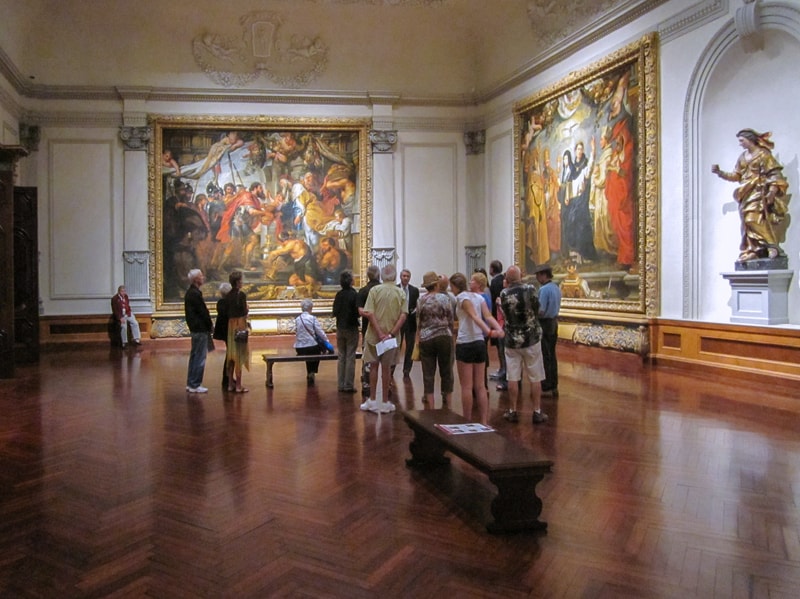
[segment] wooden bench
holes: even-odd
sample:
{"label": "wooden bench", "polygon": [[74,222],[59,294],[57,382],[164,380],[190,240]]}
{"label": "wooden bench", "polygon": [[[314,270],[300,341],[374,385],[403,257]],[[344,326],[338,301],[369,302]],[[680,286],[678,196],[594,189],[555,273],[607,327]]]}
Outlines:
{"label": "wooden bench", "polygon": [[[270,388],[274,387],[273,376],[273,368],[275,363],[298,362],[306,362],[314,360],[323,361],[333,361],[338,360],[338,354],[299,355],[287,353],[281,353],[277,352],[265,352],[262,357],[266,364],[266,377],[265,382],[266,386]],[[356,359],[361,358],[361,352],[356,352]]]}
{"label": "wooden bench", "polygon": [[487,475],[499,492],[490,505],[494,521],[486,525],[489,532],[495,533],[528,530],[546,530],[547,524],[538,519],[542,509],[541,499],[536,495],[536,486],[551,469],[553,462],[531,449],[525,447],[495,431],[463,434],[450,434],[436,427],[435,424],[463,424],[468,423],[463,417],[446,409],[401,412],[403,417],[415,435],[409,446],[412,457],[406,461],[408,466],[421,468],[434,467],[449,463],[449,458],[444,456],[445,451],[449,451]]}

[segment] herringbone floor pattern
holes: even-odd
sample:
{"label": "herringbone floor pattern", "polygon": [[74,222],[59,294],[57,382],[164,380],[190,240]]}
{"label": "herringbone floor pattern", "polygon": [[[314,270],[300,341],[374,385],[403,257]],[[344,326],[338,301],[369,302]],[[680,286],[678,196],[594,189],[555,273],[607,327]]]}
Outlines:
{"label": "herringbone floor pattern", "polygon": [[[494,488],[484,476],[455,458],[448,469],[422,474],[405,468],[411,434],[398,414],[378,416],[359,411],[360,396],[337,394],[334,362],[322,363],[316,386],[306,387],[303,364],[276,365],[274,390],[264,388],[264,365],[256,354],[246,380],[250,393],[224,400],[218,384],[223,352],[211,354],[206,371],[207,396],[187,396],[184,388],[188,346],[182,342],[148,342],[140,352],[93,347],[46,352],[39,365],[19,368],[17,378],[0,382],[0,597],[84,597],[237,598],[260,597],[500,597],[799,597],[800,591],[800,404],[797,389],[771,387],[644,366],[633,356],[565,344],[560,345],[561,397],[543,403],[552,420],[545,426],[530,425],[530,406],[520,424],[507,424],[501,417],[508,398],[491,388],[492,424],[503,433],[542,451],[555,462],[554,472],[538,486],[549,533],[494,536],[484,531]],[[419,365],[407,383],[398,376],[396,397],[401,408],[422,408]]]}

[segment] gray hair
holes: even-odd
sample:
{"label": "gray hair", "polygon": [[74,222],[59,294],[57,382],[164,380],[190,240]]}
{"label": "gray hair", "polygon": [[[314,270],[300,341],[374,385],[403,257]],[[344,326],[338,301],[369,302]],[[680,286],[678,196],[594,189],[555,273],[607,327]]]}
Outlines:
{"label": "gray hair", "polygon": [[373,264],[368,267],[367,271],[367,275],[369,280],[378,280],[380,276],[380,269],[377,265]]}
{"label": "gray hair", "polygon": [[301,301],[301,310],[304,312],[309,312],[312,310],[313,306],[313,302],[310,298],[306,298]]}
{"label": "gray hair", "polygon": [[193,283],[196,278],[201,275],[202,275],[202,271],[199,269],[194,269],[190,270],[187,276],[190,283]]}
{"label": "gray hair", "polygon": [[382,269],[381,273],[383,283],[395,281],[397,276],[396,267],[392,264],[386,264]]}
{"label": "gray hair", "polygon": [[221,297],[225,297],[231,290],[232,286],[229,282],[225,282],[219,285],[219,292]]}

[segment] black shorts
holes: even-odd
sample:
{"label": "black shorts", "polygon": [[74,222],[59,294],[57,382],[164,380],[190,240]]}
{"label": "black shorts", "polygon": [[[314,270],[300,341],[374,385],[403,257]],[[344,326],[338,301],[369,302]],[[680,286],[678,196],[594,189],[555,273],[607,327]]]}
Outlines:
{"label": "black shorts", "polygon": [[478,341],[456,344],[456,360],[461,362],[470,363],[481,364],[486,362],[487,354],[487,346],[485,340],[478,340]]}

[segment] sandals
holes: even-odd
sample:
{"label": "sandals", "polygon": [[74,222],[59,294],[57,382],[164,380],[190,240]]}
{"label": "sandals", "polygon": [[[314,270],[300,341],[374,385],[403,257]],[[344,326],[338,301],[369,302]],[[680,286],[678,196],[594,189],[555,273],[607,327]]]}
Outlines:
{"label": "sandals", "polygon": [[249,392],[249,389],[247,388],[239,388],[234,391],[237,393],[245,393]]}

